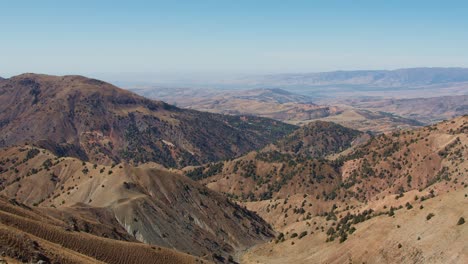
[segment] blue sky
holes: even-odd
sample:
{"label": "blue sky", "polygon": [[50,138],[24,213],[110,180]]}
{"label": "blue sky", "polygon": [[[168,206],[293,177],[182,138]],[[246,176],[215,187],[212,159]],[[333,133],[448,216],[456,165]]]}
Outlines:
{"label": "blue sky", "polygon": [[0,76],[6,77],[24,72],[33,72],[55,74],[130,74],[153,73],[182,75],[187,74],[248,74],[290,72],[307,72],[360,69],[388,69],[423,66],[451,66],[468,67],[468,1],[311,1],[262,1],[258,0],[216,1],[72,1],[0,0]]}

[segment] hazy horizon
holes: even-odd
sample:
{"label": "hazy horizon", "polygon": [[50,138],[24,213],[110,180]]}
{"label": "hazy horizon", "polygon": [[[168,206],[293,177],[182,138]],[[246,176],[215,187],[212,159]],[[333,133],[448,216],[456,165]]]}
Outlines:
{"label": "hazy horizon", "polygon": [[468,26],[468,3],[461,1],[394,1],[390,2],[362,1],[352,3],[337,1],[242,1],[229,2],[219,1],[146,2],[142,1],[82,1],[75,3],[50,1],[28,2],[28,9],[22,2],[0,1],[2,12],[0,19],[0,29],[5,37],[0,43],[0,76],[7,77],[26,72],[62,75],[71,74],[90,75],[94,77],[109,75],[123,76],[154,75],[182,78],[189,76],[222,76],[309,72],[323,72],[339,70],[373,70],[424,67],[468,67],[468,35],[465,30]]}

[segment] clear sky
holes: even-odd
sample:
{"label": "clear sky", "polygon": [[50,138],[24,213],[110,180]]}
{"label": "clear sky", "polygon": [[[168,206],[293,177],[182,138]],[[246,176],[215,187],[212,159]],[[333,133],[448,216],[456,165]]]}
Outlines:
{"label": "clear sky", "polygon": [[25,72],[33,72],[54,74],[131,73],[205,74],[303,72],[358,69],[389,69],[422,66],[451,66],[468,67],[468,1],[398,1],[394,0],[382,1],[341,1],[247,0],[225,1],[221,0],[161,1],[98,1],[0,0],[0,76],[6,77]]}

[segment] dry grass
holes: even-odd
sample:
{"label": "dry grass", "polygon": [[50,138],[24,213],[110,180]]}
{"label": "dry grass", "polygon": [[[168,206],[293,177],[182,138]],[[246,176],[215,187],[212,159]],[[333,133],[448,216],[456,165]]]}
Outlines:
{"label": "dry grass", "polygon": [[[68,231],[62,227],[51,224],[43,219],[39,221],[29,218],[36,214],[26,209],[17,208],[8,211],[0,210],[0,238],[3,246],[9,256],[24,261],[30,261],[43,259],[47,259],[57,261],[61,263],[94,263],[98,262],[113,263],[160,263],[164,264],[187,263],[194,263],[198,261],[203,261],[192,256],[169,249],[132,242],[119,241],[95,236],[87,233]],[[2,208],[11,207],[5,204]],[[19,214],[12,214],[16,211]]]}
{"label": "dry grass", "polygon": [[[466,209],[468,205],[468,200],[465,196],[466,189],[443,194],[439,197],[415,204],[412,210],[403,209],[396,211],[394,218],[384,215],[376,217],[356,225],[357,231],[341,244],[337,241],[325,243],[326,234],[308,226],[303,222],[290,225],[283,232],[289,231],[299,233],[305,230],[310,234],[301,239],[287,239],[283,242],[276,243],[272,242],[255,247],[245,254],[242,259],[243,263],[381,263],[468,263],[468,246],[465,241],[468,236],[468,225],[457,225],[458,219],[462,216],[466,216]],[[317,222],[319,226],[328,224],[314,218],[308,222]],[[429,213],[434,213],[434,217],[428,221],[425,216]],[[423,205],[424,209],[419,209],[419,205]],[[329,221],[327,228],[332,225]]]}

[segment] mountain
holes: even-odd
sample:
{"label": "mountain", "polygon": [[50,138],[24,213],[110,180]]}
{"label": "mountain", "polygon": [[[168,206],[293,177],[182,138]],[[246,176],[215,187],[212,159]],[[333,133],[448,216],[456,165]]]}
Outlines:
{"label": "mountain", "polygon": [[[465,263],[468,257],[464,240],[468,234],[468,227],[462,220],[467,217],[463,209],[468,205],[466,194],[468,170],[468,115],[418,129],[397,131],[366,138],[351,136],[335,143],[345,148],[351,144],[352,148],[327,156],[325,152],[315,157],[297,154],[288,147],[250,153],[238,159],[187,170],[186,174],[197,179],[211,189],[219,191],[241,201],[251,210],[257,213],[274,227],[279,234],[274,242],[261,244],[245,254],[241,259],[244,263],[305,263],[326,261],[331,263],[354,262],[391,262],[413,263],[442,262]],[[319,135],[329,135],[328,142],[333,142],[335,128],[325,132],[328,127],[322,126],[324,130],[318,130],[315,145],[320,146],[328,139]],[[299,130],[292,135],[305,135]],[[302,145],[297,152],[301,154]],[[338,152],[343,148],[335,148]]]}
{"label": "mountain", "polygon": [[449,179],[452,174],[456,177],[466,176],[463,172],[466,163],[463,157],[468,140],[466,133],[468,126],[468,115],[419,129],[398,131],[372,137],[338,125],[325,122],[317,122],[299,130],[260,151],[249,153],[237,159],[211,164],[186,171],[187,175],[204,183],[211,188],[233,195],[253,198],[266,197],[274,197],[283,198],[291,193],[304,192],[309,195],[317,195],[316,190],[328,187],[333,191],[318,194],[326,199],[337,199],[351,197],[364,201],[382,192],[398,193],[410,189],[426,188],[436,181],[442,179]]}
{"label": "mountain", "polygon": [[273,74],[242,77],[226,80],[217,86],[233,89],[251,89],[268,87],[271,88],[278,88],[313,98],[316,103],[318,100],[368,97],[405,98],[431,97],[461,95],[467,95],[468,81],[468,68],[407,68],[409,69],[387,70],[335,71],[331,72],[307,73]]}
{"label": "mountain", "polygon": [[[30,146],[6,148],[0,152],[0,194],[41,212],[44,216],[65,218],[71,233],[78,237],[84,232],[107,237],[115,240],[134,241],[170,248],[210,260],[227,260],[231,255],[272,237],[273,232],[269,225],[261,218],[218,193],[214,192],[184,176],[170,172],[153,164],[146,164],[136,167],[121,163],[111,166],[93,164],[69,157],[58,157],[46,150]],[[0,223],[8,224],[1,219]]]}
{"label": "mountain", "polygon": [[[44,263],[324,263],[467,263],[466,239],[468,232],[466,218],[468,171],[468,116],[464,115],[426,126],[407,117],[413,112],[417,118],[429,118],[424,109],[434,110],[434,116],[463,115],[464,98],[381,99],[372,102],[364,98],[343,100],[338,113],[328,113],[321,118],[329,121],[302,121],[304,125],[297,127],[269,119],[247,115],[233,116],[183,109],[158,101],[151,100],[100,81],[78,76],[53,76],[25,74],[0,81],[0,240],[0,261]],[[256,111],[270,105],[273,110],[285,105],[322,107],[297,94],[275,89],[261,89],[212,95],[192,101],[208,103],[217,96],[224,108],[230,104],[240,111]],[[457,78],[440,75],[430,84],[424,79],[407,78],[418,89],[426,85],[437,85]],[[382,77],[384,81],[405,79],[400,71],[397,77]],[[388,112],[400,112],[406,118]]]}
{"label": "mountain", "polygon": [[322,159],[326,156],[335,154],[344,151],[354,145],[362,144],[369,136],[358,131],[328,122],[317,121],[302,127],[291,134],[275,143],[270,145],[259,151],[249,153],[242,157],[232,160],[209,164],[202,167],[186,169],[186,175],[205,184],[210,188],[219,192],[226,193],[230,196],[242,200],[263,200],[273,198],[283,198],[292,193],[306,193],[310,195],[322,195],[322,191],[329,193],[340,184],[339,171],[335,164],[328,163]]}
{"label": "mountain", "polygon": [[160,101],[150,100],[98,80],[77,76],[52,76],[32,74],[24,74],[0,81],[0,148],[28,143],[51,150],[59,156],[72,156],[102,164],[116,163],[124,160],[137,164],[151,161],[159,163],[167,167],[181,167],[234,157],[263,146],[281,137],[294,130],[294,126],[268,119],[249,116],[228,116],[178,108]]}
{"label": "mountain", "polygon": [[341,152],[351,147],[354,140],[363,135],[363,133],[331,122],[317,121],[305,125],[290,134],[267,147],[262,152],[272,151],[277,151],[284,154],[289,154],[301,157],[305,157],[309,158],[314,157],[324,157],[328,155]]}
{"label": "mountain", "polygon": [[339,71],[315,73],[293,74],[279,74],[259,76],[250,80],[246,78],[246,82],[250,81],[257,84],[273,84],[276,86],[301,85],[316,86],[339,85],[359,85],[365,87],[404,87],[442,84],[462,82],[468,82],[468,68],[407,68],[409,69],[385,70],[370,70],[348,71]]}

